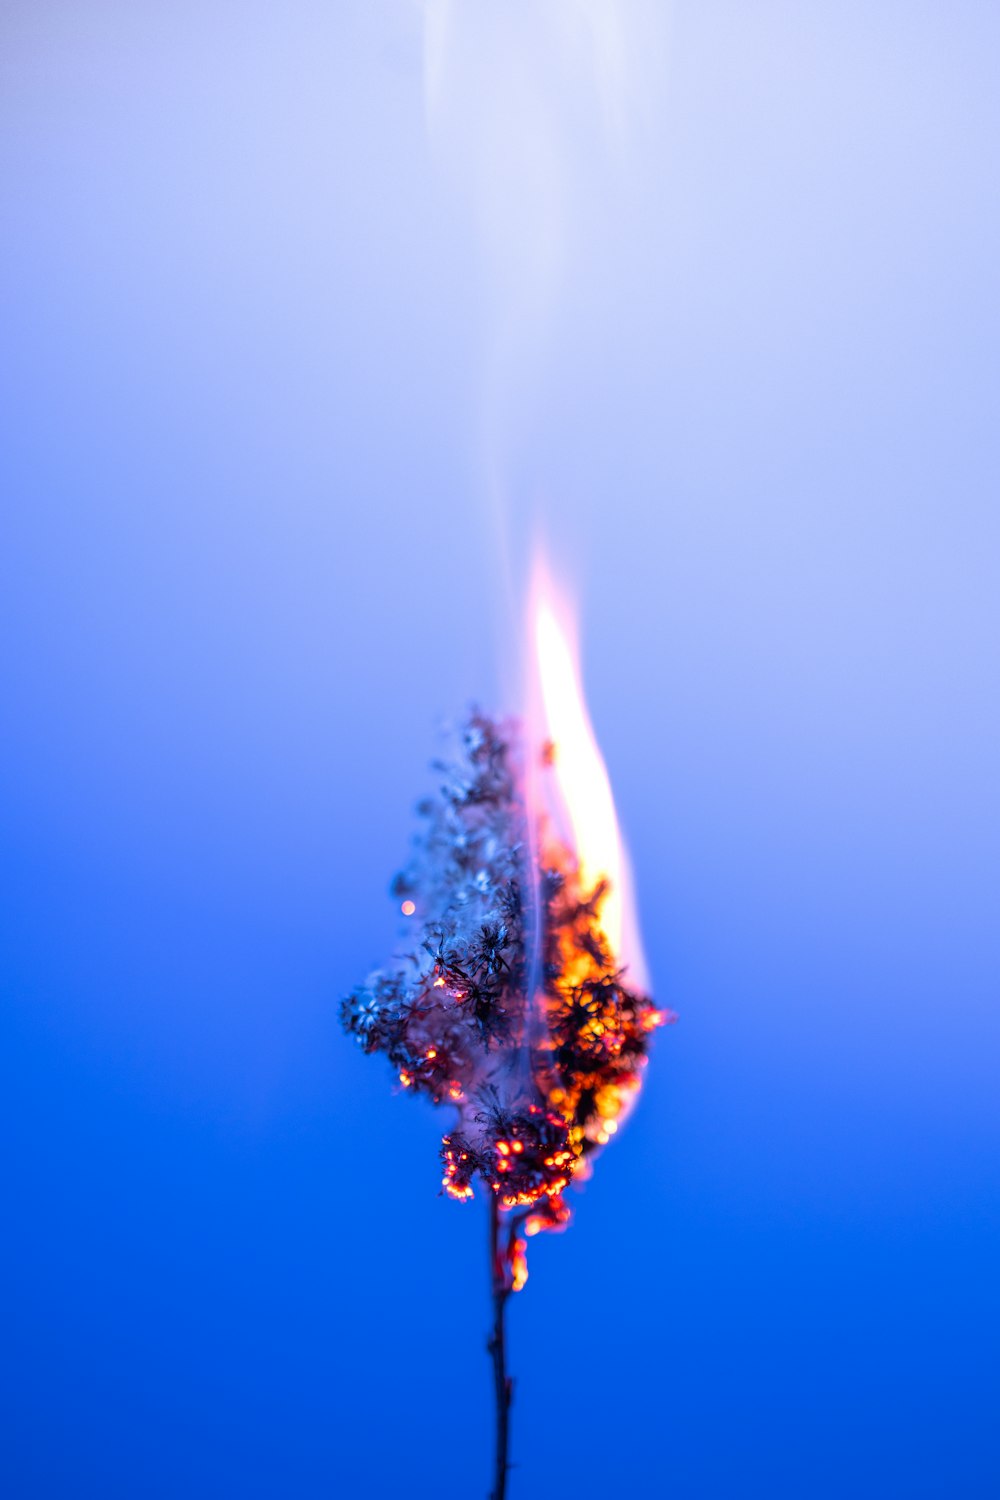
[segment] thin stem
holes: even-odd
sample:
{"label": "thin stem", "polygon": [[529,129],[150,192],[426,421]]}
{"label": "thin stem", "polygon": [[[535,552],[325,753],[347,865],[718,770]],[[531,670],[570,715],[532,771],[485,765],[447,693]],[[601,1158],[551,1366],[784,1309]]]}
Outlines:
{"label": "thin stem", "polygon": [[490,1193],[490,1262],[493,1311],[493,1328],[487,1347],[493,1361],[494,1374],[496,1427],[494,1488],[491,1493],[491,1500],[505,1500],[508,1468],[509,1413],[513,1392],[513,1379],[507,1374],[504,1315],[506,1303],[510,1290],[507,1281],[506,1269],[501,1253],[500,1211],[497,1195]]}

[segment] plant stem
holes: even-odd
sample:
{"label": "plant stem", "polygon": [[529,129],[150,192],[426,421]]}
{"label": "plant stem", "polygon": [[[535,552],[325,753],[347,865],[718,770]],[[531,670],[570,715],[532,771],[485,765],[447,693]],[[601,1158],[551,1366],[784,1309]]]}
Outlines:
{"label": "plant stem", "polygon": [[487,1348],[492,1357],[494,1372],[496,1429],[494,1487],[491,1493],[491,1500],[505,1500],[508,1468],[509,1414],[513,1391],[513,1379],[507,1374],[504,1314],[510,1289],[507,1283],[506,1267],[501,1257],[500,1232],[500,1213],[497,1195],[490,1193],[490,1262],[493,1311],[493,1327]]}

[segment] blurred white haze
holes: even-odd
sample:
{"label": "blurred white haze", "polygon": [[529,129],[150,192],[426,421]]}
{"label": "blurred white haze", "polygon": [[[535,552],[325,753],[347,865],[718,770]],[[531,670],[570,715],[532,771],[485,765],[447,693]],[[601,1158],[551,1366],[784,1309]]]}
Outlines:
{"label": "blurred white haze", "polygon": [[[481,278],[479,306],[481,349],[479,412],[483,481],[493,509],[500,547],[509,569],[509,467],[519,419],[529,423],[542,388],[560,373],[549,357],[566,288],[588,274],[603,218],[622,213],[623,189],[644,177],[652,164],[654,114],[661,106],[666,77],[669,4],[643,0],[539,0],[535,3],[460,3],[456,0],[422,0],[425,121],[434,162],[469,217]],[[508,590],[518,592],[508,572]]]}
{"label": "blurred white haze", "polygon": [[424,0],[424,95],[429,138],[438,160],[470,205],[483,256],[489,378],[498,385],[527,374],[547,331],[559,288],[585,250],[589,224],[607,203],[609,174],[622,173],[650,148],[649,120],[664,82],[667,5],[630,0],[539,0],[533,4],[489,0],[464,6],[454,0]]}

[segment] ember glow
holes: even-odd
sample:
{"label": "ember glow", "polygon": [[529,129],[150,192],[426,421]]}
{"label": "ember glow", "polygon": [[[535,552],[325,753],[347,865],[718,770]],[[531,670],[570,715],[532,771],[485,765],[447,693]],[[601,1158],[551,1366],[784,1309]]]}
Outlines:
{"label": "ember glow", "polygon": [[517,1291],[527,1281],[524,1234],[564,1228],[570,1218],[564,1192],[589,1175],[594,1155],[613,1137],[639,1090],[652,1031],[671,1017],[634,984],[621,950],[627,919],[627,870],[610,784],[585,706],[569,617],[552,590],[538,588],[532,603],[539,711],[529,716],[529,729],[472,715],[464,731],[462,759],[447,768],[438,795],[419,805],[426,824],[416,856],[393,886],[414,946],[401,968],[377,973],[343,1002],[343,1023],[367,1052],[385,1051],[403,1089],[454,1110],[457,1119],[442,1139],[443,1190],[458,1202],[470,1200],[478,1179],[510,1222],[501,1257],[506,1288]]}

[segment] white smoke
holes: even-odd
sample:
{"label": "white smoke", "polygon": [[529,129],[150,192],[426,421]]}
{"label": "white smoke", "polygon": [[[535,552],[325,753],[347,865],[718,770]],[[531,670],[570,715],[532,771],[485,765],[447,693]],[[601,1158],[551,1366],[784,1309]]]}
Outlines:
{"label": "white smoke", "polygon": [[643,132],[664,86],[668,0],[423,0],[425,109],[429,138],[437,163],[467,205],[481,261],[483,279],[484,437],[501,425],[512,393],[530,394],[546,350],[562,289],[579,275],[590,230],[599,217],[613,180],[641,152]]}

